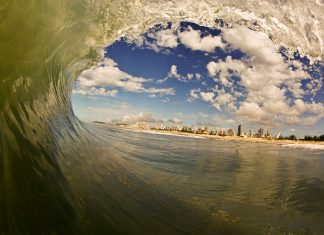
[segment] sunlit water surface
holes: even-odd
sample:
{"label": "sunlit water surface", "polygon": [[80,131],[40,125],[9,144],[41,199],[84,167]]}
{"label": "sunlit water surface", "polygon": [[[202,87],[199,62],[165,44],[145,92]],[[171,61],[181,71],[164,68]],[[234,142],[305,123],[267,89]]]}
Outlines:
{"label": "sunlit water surface", "polygon": [[[84,180],[71,179],[70,183],[80,190],[81,194],[90,201],[94,214],[100,211],[108,216],[102,222],[102,227],[108,220],[119,232],[167,234],[191,233],[206,234],[324,234],[324,151],[285,147],[281,145],[210,139],[203,139],[144,133],[98,124],[85,124],[93,135],[93,144],[96,144],[97,153],[93,153],[94,159],[87,155],[86,165],[68,168],[66,174],[75,175],[79,168]],[[87,182],[83,176],[88,174],[91,181]],[[87,196],[91,196],[91,201]]]}

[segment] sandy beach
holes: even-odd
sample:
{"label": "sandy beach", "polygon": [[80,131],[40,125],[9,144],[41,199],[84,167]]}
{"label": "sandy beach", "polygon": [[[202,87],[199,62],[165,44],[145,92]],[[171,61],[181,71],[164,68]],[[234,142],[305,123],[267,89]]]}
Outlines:
{"label": "sandy beach", "polygon": [[214,139],[228,141],[243,141],[255,143],[278,144],[283,146],[299,148],[298,147],[304,148],[315,149],[324,149],[324,143],[322,142],[311,141],[297,140],[274,139],[260,138],[249,137],[229,136],[220,136],[205,134],[198,134],[182,132],[174,131],[147,130],[143,129],[124,127],[121,127],[124,129],[145,133],[153,134],[166,135],[184,137],[202,139]]}

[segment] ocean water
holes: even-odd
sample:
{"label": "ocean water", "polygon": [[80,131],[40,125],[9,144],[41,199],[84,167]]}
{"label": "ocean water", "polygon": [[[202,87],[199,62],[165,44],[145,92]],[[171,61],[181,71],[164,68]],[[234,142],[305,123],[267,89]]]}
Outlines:
{"label": "ocean water", "polygon": [[28,0],[0,0],[0,234],[198,234],[323,234],[324,215],[323,150],[296,148],[282,146],[220,141],[148,134],[82,123],[73,113],[70,96],[73,82],[83,70],[88,68],[101,58],[103,49],[122,36],[133,38],[157,24],[187,21],[210,27],[245,25],[249,28],[267,33],[275,43],[282,45],[292,52],[297,50],[313,59],[323,59],[324,52],[323,1],[265,1],[259,0],[197,1],[137,0],[133,1],[109,0]]}
{"label": "ocean water", "polygon": [[[97,174],[97,184],[101,186],[99,191],[90,181],[88,186],[96,191],[94,200],[104,204],[107,211],[113,211],[116,202],[119,213],[113,213],[109,221],[129,225],[120,231],[135,234],[323,234],[324,228],[324,150],[297,149],[275,144],[252,143],[241,141],[205,139],[144,133],[97,124],[87,124],[87,129],[96,134],[100,147],[96,156],[96,163],[89,161],[91,180]],[[114,156],[107,154],[113,152]]]}

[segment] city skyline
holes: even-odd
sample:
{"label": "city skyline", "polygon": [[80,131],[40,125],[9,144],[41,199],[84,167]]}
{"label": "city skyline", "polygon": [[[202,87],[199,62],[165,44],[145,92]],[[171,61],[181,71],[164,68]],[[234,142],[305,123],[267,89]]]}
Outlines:
{"label": "city skyline", "polygon": [[[98,124],[115,125],[120,127],[124,127],[134,129],[150,130],[163,131],[169,131],[184,132],[196,134],[203,134],[223,136],[251,137],[262,138],[278,139],[281,137],[286,138],[288,136],[284,136],[281,132],[275,133],[272,131],[274,130],[264,129],[261,127],[256,130],[250,129],[246,127],[242,127],[242,124],[237,124],[235,131],[235,127],[228,128],[220,127],[209,128],[208,126],[204,126],[194,125],[193,126],[187,125],[181,125],[181,123],[177,123],[169,120],[164,121],[169,124],[164,125],[163,122],[157,122],[153,123],[147,122],[141,122],[141,121],[134,123],[120,122],[112,123],[108,123],[100,121],[93,121],[92,123]],[[295,136],[294,134],[290,134],[289,136]],[[305,135],[305,137],[309,135]]]}
{"label": "city skyline", "polygon": [[[291,133],[301,136],[307,134],[322,134],[324,110],[323,104],[324,95],[320,80],[324,70],[321,64],[310,65],[310,61],[296,53],[292,59],[287,59],[285,51],[281,48],[276,47],[266,35],[243,28],[232,29],[225,32],[188,23],[183,23],[179,25],[157,26],[144,35],[130,39],[121,39],[105,49],[104,59],[96,66],[82,73],[78,81],[74,86],[72,98],[74,111],[81,120],[90,121],[101,121],[114,123],[125,121],[132,123],[139,121],[146,121],[152,123],[161,121],[165,123],[198,126],[221,127],[228,128],[239,123],[244,123],[252,129],[256,129],[261,126],[287,134]],[[244,38],[254,38],[253,42],[245,42]]]}

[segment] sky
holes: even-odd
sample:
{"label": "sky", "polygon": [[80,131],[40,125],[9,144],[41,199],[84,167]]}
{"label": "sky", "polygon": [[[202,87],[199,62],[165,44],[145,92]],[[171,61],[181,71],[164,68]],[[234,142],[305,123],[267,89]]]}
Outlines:
{"label": "sky", "polygon": [[324,73],[324,65],[321,61],[311,64],[307,57],[303,57],[296,51],[290,56],[285,48],[273,43],[266,34],[248,29],[242,26],[223,30],[206,28],[195,24],[184,22],[179,24],[157,25],[144,34],[127,38],[122,38],[106,48],[101,59],[96,66],[82,72],[73,87],[72,94],[73,110],[80,119],[86,121],[101,121],[109,123],[134,123],[138,122],[161,123],[165,125],[174,125],[207,126],[212,129],[235,128],[241,123],[245,132],[252,128],[255,132],[261,127],[275,134],[279,132],[301,136],[305,134],[317,135],[324,134],[324,91],[322,84]]}

